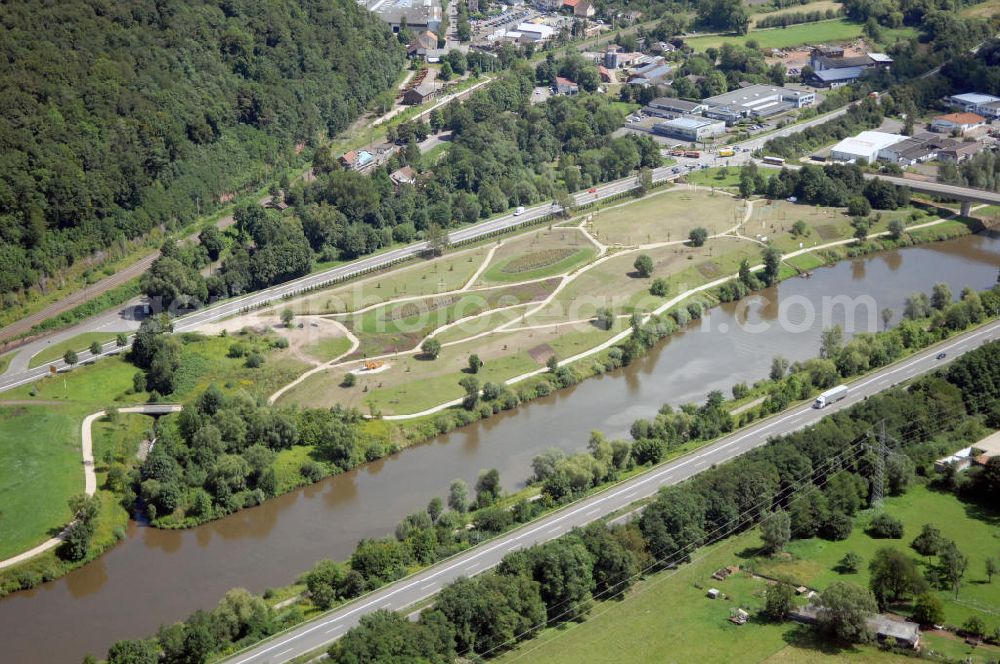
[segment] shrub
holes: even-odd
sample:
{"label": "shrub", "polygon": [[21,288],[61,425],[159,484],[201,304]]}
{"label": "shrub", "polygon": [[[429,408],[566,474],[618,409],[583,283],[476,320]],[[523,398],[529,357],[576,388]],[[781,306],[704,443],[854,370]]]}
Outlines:
{"label": "shrub", "polygon": [[868,529],[868,533],[873,537],[880,538],[898,539],[902,538],[904,529],[901,521],[885,513],[879,513],[873,520]]}
{"label": "shrub", "polygon": [[691,230],[689,236],[689,241],[692,247],[700,247],[704,245],[709,236],[708,230],[702,227],[698,227]]}
{"label": "shrub", "polygon": [[245,361],[245,366],[252,369],[259,368],[264,364],[265,360],[264,356],[255,351],[250,353],[247,357]]}
{"label": "shrub", "polygon": [[650,292],[653,296],[664,297],[669,293],[669,282],[663,278],[659,277],[654,279],[650,287]]}
{"label": "shrub", "polygon": [[356,374],[349,372],[342,377],[341,386],[346,388],[353,387],[356,383]]}

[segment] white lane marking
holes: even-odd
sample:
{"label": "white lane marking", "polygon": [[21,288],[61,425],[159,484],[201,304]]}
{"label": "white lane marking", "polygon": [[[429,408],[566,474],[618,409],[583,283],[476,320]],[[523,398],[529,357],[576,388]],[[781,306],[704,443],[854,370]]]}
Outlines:
{"label": "white lane marking", "polygon": [[339,625],[325,631],[325,633],[329,634],[337,631],[343,628],[343,626]]}
{"label": "white lane marking", "polygon": [[433,582],[421,586],[420,590],[426,590],[434,586],[436,584]]}

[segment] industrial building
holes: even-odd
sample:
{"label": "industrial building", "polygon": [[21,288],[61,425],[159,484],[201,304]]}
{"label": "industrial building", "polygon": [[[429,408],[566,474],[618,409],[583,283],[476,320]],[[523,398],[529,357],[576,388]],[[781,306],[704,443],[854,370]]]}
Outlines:
{"label": "industrial building", "polygon": [[656,124],[653,128],[654,133],[691,142],[703,141],[725,133],[726,127],[724,122],[703,117],[695,116],[683,116],[678,118]]}
{"label": "industrial building", "polygon": [[394,33],[398,33],[403,19],[409,28],[416,31],[429,30],[436,33],[442,20],[442,10],[439,0],[366,0],[365,6],[391,26]]}
{"label": "industrial building", "polygon": [[843,139],[832,148],[830,157],[832,161],[865,163],[875,163],[881,151],[905,140],[906,136],[877,131],[864,131],[856,136]]}
{"label": "industrial building", "polygon": [[1000,97],[973,92],[950,96],[949,101],[960,108],[965,112],[969,112],[978,114],[987,118],[995,119],[1000,118]]}
{"label": "industrial building", "polygon": [[660,97],[652,100],[642,111],[647,115],[671,119],[686,115],[699,115],[705,110],[706,106],[700,102],[690,101],[675,98],[665,97]]}
{"label": "industrial building", "polygon": [[768,85],[758,84],[704,99],[703,104],[707,107],[703,113],[707,117],[724,121],[728,126],[747,118],[766,118],[785,112],[811,105],[815,102],[815,93]]}

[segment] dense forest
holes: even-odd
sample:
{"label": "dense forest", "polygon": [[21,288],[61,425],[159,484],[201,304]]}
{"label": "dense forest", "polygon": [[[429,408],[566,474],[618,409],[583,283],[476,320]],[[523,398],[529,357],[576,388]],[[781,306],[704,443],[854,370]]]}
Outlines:
{"label": "dense forest", "polygon": [[183,223],[216,206],[225,195],[253,189],[296,160],[296,145],[310,145],[346,127],[377,96],[392,85],[403,65],[403,50],[384,23],[349,0],[191,0],[165,3],[152,0],[68,0],[42,3],[19,1],[0,3],[0,40],[5,56],[0,67],[0,92],[5,100],[0,119],[0,291],[11,293],[34,283],[77,258],[141,235],[155,226]]}

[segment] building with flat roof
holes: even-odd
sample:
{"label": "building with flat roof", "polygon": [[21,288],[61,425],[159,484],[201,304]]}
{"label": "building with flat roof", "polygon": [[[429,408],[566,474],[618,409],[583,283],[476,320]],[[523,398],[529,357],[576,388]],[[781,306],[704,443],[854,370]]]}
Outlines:
{"label": "building with flat roof", "polygon": [[522,41],[526,41],[539,42],[551,39],[555,33],[555,29],[551,26],[538,23],[526,22],[518,25],[515,31],[520,34]]}
{"label": "building with flat roof", "polygon": [[992,95],[973,92],[950,96],[949,101],[960,108],[964,112],[976,113],[985,117],[995,119],[1000,117],[1000,98]]}
{"label": "building with flat roof", "polygon": [[704,99],[703,103],[706,107],[704,113],[706,117],[721,120],[730,125],[744,118],[763,118],[811,105],[815,102],[815,93],[787,88],[762,84],[757,84]]}
{"label": "building with flat roof", "polygon": [[684,116],[656,124],[652,131],[657,134],[692,142],[702,141],[725,133],[727,125],[722,121],[696,116]]}
{"label": "building with flat roof", "polygon": [[807,82],[815,87],[819,87],[833,89],[847,85],[857,81],[864,77],[869,68],[861,66],[848,67],[822,70],[817,70],[808,76]]}
{"label": "building with flat roof", "polygon": [[904,166],[909,166],[937,159],[941,151],[949,149],[959,144],[959,142],[936,133],[922,132],[880,150],[877,158]]}
{"label": "building with flat roof", "polygon": [[418,31],[426,29],[437,33],[442,19],[442,12],[439,0],[386,0],[382,2],[378,0],[366,0],[365,6],[391,26],[394,33],[398,33],[403,19],[409,28]]}
{"label": "building with flat roof", "polygon": [[706,106],[700,102],[668,97],[660,97],[652,100],[643,110],[647,115],[671,119],[685,115],[699,115],[705,110]]}
{"label": "building with flat roof", "polygon": [[843,139],[831,149],[831,159],[834,161],[864,163],[874,163],[881,151],[895,144],[905,140],[905,136],[877,131],[864,131],[856,136]]}

